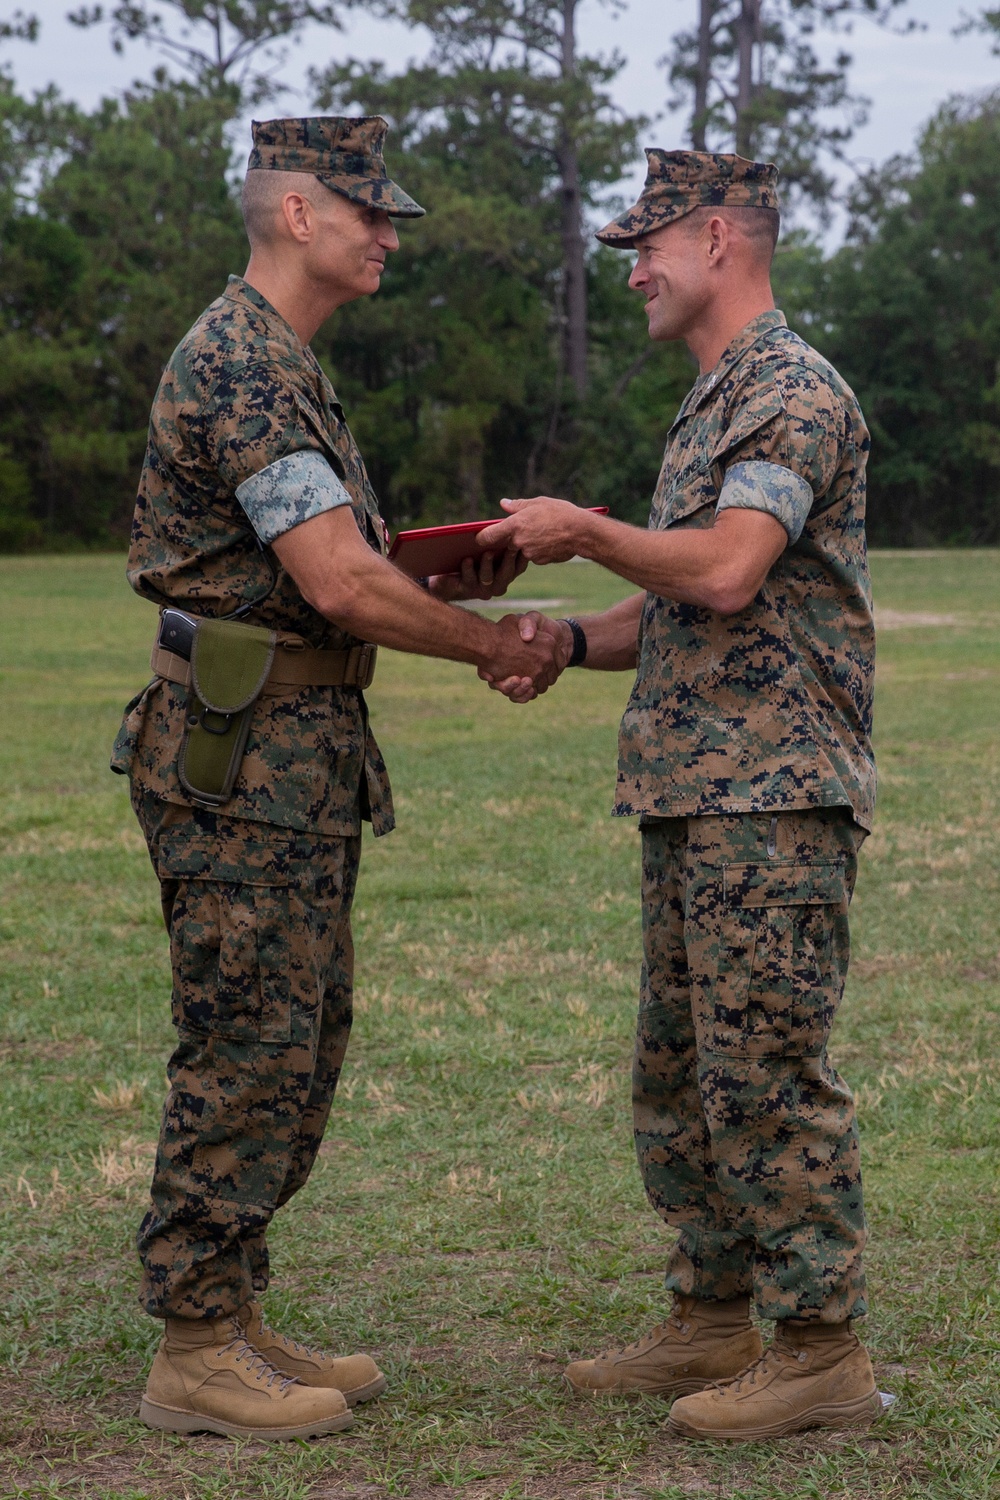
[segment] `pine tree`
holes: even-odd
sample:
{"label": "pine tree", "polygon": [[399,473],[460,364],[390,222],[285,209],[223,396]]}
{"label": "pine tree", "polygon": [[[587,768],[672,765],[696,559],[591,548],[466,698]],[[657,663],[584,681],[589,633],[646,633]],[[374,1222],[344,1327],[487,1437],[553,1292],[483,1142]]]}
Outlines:
{"label": "pine tree", "polygon": [[[614,106],[608,89],[624,63],[620,57],[581,56],[577,42],[577,22],[582,0],[404,0],[376,0],[372,8],[429,30],[434,41],[429,66],[440,75],[440,105],[447,108],[457,80],[466,90],[475,79],[483,119],[488,112],[491,93],[497,91],[507,99],[507,116],[499,125],[524,153],[544,164],[547,192],[558,208],[562,366],[577,397],[585,396],[588,382],[587,333],[586,212],[602,189],[614,185],[635,147],[635,135],[643,120],[628,117]],[[326,97],[345,97],[336,68],[328,74]]]}
{"label": "pine tree", "polygon": [[828,64],[820,61],[814,43],[818,27],[846,30],[860,16],[886,25],[906,0],[700,0],[696,27],[678,34],[665,64],[672,89],[671,106],[688,106],[690,140],[695,150],[734,150],[745,157],[775,159],[790,200],[807,200],[825,219],[834,188],[827,162],[840,158],[855,129],[866,121],[868,101],[849,92],[850,54],[841,49]]}
{"label": "pine tree", "polygon": [[108,23],[114,51],[123,52],[127,43],[140,40],[154,47],[168,62],[177,66],[202,93],[231,96],[235,104],[256,105],[282,91],[274,76],[287,54],[283,43],[294,39],[308,21],[338,27],[340,7],[329,0],[121,0],[106,10],[102,4],[82,5],[67,18],[82,29]]}

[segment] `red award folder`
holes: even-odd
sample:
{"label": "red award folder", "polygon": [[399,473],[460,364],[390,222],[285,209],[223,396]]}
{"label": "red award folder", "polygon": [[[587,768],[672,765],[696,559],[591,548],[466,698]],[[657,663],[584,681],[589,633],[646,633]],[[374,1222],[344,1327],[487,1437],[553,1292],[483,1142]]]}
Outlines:
{"label": "red award folder", "polygon": [[[472,540],[476,533],[507,517],[500,516],[493,519],[400,531],[393,540],[388,556],[403,572],[414,578],[460,573],[462,561],[467,557],[477,558],[486,549],[479,549]],[[608,506],[588,507],[594,514],[608,514]]]}

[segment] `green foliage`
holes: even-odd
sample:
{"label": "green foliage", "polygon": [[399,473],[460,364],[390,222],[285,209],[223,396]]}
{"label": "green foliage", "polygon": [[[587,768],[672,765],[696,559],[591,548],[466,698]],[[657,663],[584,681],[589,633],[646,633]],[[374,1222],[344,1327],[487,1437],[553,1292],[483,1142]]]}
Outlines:
{"label": "green foliage", "polygon": [[[380,64],[346,60],[315,78],[319,107],[388,116],[390,168],[431,212],[403,226],[379,296],[347,306],[313,340],[342,397],[390,522],[449,520],[490,513],[504,494],[561,493],[643,522],[670,423],[695,373],[682,346],[650,346],[640,298],[627,289],[628,255],[593,247],[579,267],[587,295],[569,307],[573,230],[564,195],[571,166],[579,202],[595,217],[634,152],[638,122],[615,113],[607,90],[619,60],[575,56],[564,68],[558,44],[567,13],[549,0],[382,0],[377,8],[432,28],[433,60],[392,75]],[[181,83],[162,73],[86,113],[49,90],[28,101],[0,70],[0,547],[8,550],[103,543],[127,534],[153,390],[171,348],[247,257],[235,190],[231,125],[247,95],[234,51],[223,76]],[[925,130],[914,159],[896,159],[858,183],[847,247],[830,258],[801,230],[783,239],[774,270],[778,300],[794,326],[832,358],[856,388],[873,429],[870,525],[878,542],[987,541],[1000,537],[998,258],[1000,254],[1000,97],[948,104]],[[192,47],[210,12],[242,39],[247,65],[295,29],[301,6],[203,6],[192,7]],[[773,55],[786,66],[793,26],[879,8],[874,0],[786,3],[788,35]],[[583,309],[586,381],[574,375],[569,324]],[[761,116],[761,150],[781,142]],[[994,36],[993,9],[981,21]]]}
{"label": "green foliage", "polygon": [[38,19],[35,15],[17,10],[8,18],[0,18],[0,40],[18,40],[35,41],[38,35],[39,25]]}
{"label": "green foliage", "polygon": [[915,159],[898,158],[863,179],[853,197],[854,218],[849,242],[828,267],[823,346],[857,391],[872,427],[871,529],[877,543],[994,542],[1000,537],[1000,382],[1000,173],[1000,93],[972,101],[955,100],[943,107],[921,134]]}
{"label": "green foliage", "polygon": [[[645,507],[658,468],[663,432],[680,396],[658,414],[657,452],[631,442],[637,389],[624,399],[615,386],[647,341],[638,297],[626,291],[624,260],[598,252],[587,263],[590,392],[582,402],[567,376],[562,334],[568,315],[565,306],[564,142],[572,136],[582,202],[592,207],[620,176],[640,122],[616,117],[605,90],[619,64],[579,58],[569,78],[552,65],[557,21],[551,3],[478,0],[458,6],[422,2],[395,7],[413,21],[430,27],[436,47],[432,63],[389,76],[380,64],[343,63],[315,78],[321,108],[382,113],[392,122],[391,170],[431,211],[425,220],[404,227],[379,298],[347,308],[315,342],[348,404],[352,422],[390,519],[476,517],[503,495],[550,490],[582,497],[609,490],[617,513],[623,513],[619,481],[634,477]],[[612,482],[611,461],[625,446],[629,473]],[[624,291],[609,303],[607,289],[612,280]]]}
{"label": "green foliage", "polygon": [[[6,546],[101,542],[128,530],[151,398],[165,357],[199,310],[221,290],[226,272],[241,270],[245,251],[238,210],[226,179],[230,152],[223,133],[232,103],[159,78],[87,116],[47,96],[31,105],[0,88],[0,132],[12,145],[0,224],[0,442],[7,457],[0,478],[0,534]],[[24,185],[33,171],[41,176],[28,202]]]}
{"label": "green foliage", "polygon": [[592,383],[582,415],[581,431],[575,452],[577,492],[587,503],[608,505],[613,515],[638,525],[646,525],[651,497],[662,460],[666,433],[698,370],[682,343],[658,344],[649,340],[642,299],[626,285],[632,261],[631,253],[600,247],[589,263]]}
{"label": "green foliage", "polygon": [[82,5],[66,17],[75,25],[85,28],[108,23],[113,50],[123,52],[127,43],[142,40],[184,71],[198,89],[212,96],[237,94],[242,103],[256,106],[283,91],[273,75],[285,56],[281,44],[307,22],[339,26],[338,6],[325,0],[151,0],[119,0],[106,11],[102,4]]}

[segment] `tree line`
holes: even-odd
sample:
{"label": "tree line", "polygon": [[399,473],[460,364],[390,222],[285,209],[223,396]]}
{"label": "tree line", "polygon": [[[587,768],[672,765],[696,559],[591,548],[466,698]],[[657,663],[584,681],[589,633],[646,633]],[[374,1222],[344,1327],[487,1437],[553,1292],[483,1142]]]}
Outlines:
{"label": "tree line", "polygon": [[[583,0],[131,0],[72,12],[75,25],[103,28],[114,48],[149,47],[154,70],[119,97],[85,111],[50,88],[27,99],[0,68],[0,549],[109,545],[127,536],[151,398],[165,359],[196,315],[246,263],[238,191],[247,113],[381,113],[390,120],[389,168],[430,213],[404,228],[379,295],[341,310],[312,344],[342,398],[391,525],[490,514],[502,494],[562,493],[644,522],[668,427],[695,374],[683,347],[650,345],[640,299],[627,290],[628,256],[596,245],[589,228],[616,208],[641,143],[691,144],[777,160],[791,217],[776,258],[776,291],[792,325],[833,360],[857,391],[872,428],[870,535],[880,545],[1000,542],[1000,92],[946,101],[922,131],[913,151],[852,179],[845,245],[828,255],[816,235],[836,199],[832,162],[843,156],[866,106],[850,89],[850,55],[817,50],[817,29],[869,22],[906,29],[906,0],[700,0],[694,27],[657,40],[676,117],[652,125],[618,107],[611,92],[623,59],[586,54],[577,41]],[[427,58],[398,71],[341,55],[337,33],[351,4],[416,27],[432,40]],[[289,105],[279,82],[285,49],[308,22],[328,29],[333,60],[310,70],[311,102]],[[0,45],[32,44],[39,23],[23,11],[0,21]],[[967,19],[1000,47],[1000,11]]]}

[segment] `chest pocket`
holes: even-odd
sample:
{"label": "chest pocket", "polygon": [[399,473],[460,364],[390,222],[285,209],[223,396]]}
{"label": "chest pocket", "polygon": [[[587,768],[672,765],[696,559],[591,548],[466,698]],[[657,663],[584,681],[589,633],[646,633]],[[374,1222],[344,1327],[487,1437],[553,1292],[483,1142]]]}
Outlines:
{"label": "chest pocket", "polygon": [[[664,529],[685,520],[710,506],[714,509],[719,495],[711,470],[710,458],[702,452],[698,452],[676,473],[668,473],[665,465],[652,507],[650,525],[654,529]],[[711,517],[706,511],[705,524],[710,524]]]}

